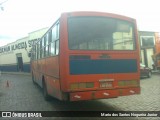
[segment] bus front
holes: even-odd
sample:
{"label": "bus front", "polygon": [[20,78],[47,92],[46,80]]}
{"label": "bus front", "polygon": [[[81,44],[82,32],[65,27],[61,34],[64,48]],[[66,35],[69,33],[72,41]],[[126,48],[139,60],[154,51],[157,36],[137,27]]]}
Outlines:
{"label": "bus front", "polygon": [[134,19],[118,15],[105,13],[89,12],[79,12],[75,13],[70,13],[64,16],[66,25],[64,29],[64,33],[67,36],[61,39],[65,41],[62,46],[64,47],[64,52],[61,61],[63,58],[63,65],[61,71],[62,76],[61,79],[61,87],[62,91],[68,93],[69,101],[87,100],[113,98],[120,96],[124,96],[138,94],[140,93],[139,60],[139,51],[137,34],[136,23]]}

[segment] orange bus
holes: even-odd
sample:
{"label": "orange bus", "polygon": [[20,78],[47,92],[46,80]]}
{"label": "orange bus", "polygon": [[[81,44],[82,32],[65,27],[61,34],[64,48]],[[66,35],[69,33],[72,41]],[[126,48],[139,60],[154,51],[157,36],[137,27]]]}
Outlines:
{"label": "orange bus", "polygon": [[44,97],[47,101],[50,96],[51,96],[63,101],[76,101],[87,100],[100,99],[115,98],[119,96],[125,96],[129,95],[140,94],[140,72],[139,68],[140,64],[139,55],[139,48],[137,30],[136,23],[135,19],[119,15],[109,13],[97,12],[69,12],[67,13],[62,13],[58,20],[54,23],[41,39],[38,40],[32,48],[31,53],[31,68],[32,78],[33,82],[38,84],[43,90]]}

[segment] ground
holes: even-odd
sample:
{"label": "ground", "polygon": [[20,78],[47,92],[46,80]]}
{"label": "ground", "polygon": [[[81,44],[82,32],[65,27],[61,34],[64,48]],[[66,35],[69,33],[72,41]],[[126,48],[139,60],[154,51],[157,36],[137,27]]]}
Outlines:
{"label": "ground", "polygon": [[[27,75],[16,75],[2,74],[0,77],[0,111],[160,111],[160,74],[155,74],[154,76],[153,74],[151,78],[145,78],[141,79],[140,84],[141,82],[141,94],[139,95],[125,96],[117,98],[109,99],[94,100],[90,101],[70,102],[61,102],[55,99],[50,99],[52,100],[48,102],[44,100],[41,89],[37,86],[32,84],[31,76]],[[153,117],[155,118],[147,117],[133,117],[127,118],[129,117],[117,118],[116,117],[112,118],[110,116],[109,120],[113,120],[120,119],[125,120],[131,119],[136,120],[151,119],[160,120],[160,117]],[[59,117],[57,118],[53,118],[51,119],[71,119],[69,118],[63,118]],[[103,117],[103,118],[93,118],[95,119],[107,119]],[[94,119],[92,118],[81,118],[82,119]],[[51,118],[45,118],[46,119],[50,120]],[[73,118],[77,120],[80,118],[75,118]]]}

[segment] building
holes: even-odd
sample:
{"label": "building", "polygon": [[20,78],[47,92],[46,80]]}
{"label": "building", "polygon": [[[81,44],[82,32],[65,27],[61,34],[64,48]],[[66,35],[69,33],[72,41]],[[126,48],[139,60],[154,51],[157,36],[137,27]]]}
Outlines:
{"label": "building", "polygon": [[156,38],[155,47],[155,53],[153,57],[155,65],[155,69],[160,70],[160,33],[155,33]]}
{"label": "building", "polygon": [[30,50],[32,45],[35,42],[44,35],[44,34],[48,29],[49,28],[45,28],[29,33],[28,36],[17,40],[14,42],[1,47],[0,48],[0,71],[19,72],[30,72],[30,58],[28,57],[28,53]]}
{"label": "building", "polygon": [[140,49],[141,47],[141,57],[140,55],[141,59],[141,63],[147,66],[148,67],[152,68],[153,70],[153,66],[152,66],[154,62],[152,57],[155,53],[156,52],[155,45],[155,41],[156,37],[155,36],[155,32],[143,31],[139,31]]}

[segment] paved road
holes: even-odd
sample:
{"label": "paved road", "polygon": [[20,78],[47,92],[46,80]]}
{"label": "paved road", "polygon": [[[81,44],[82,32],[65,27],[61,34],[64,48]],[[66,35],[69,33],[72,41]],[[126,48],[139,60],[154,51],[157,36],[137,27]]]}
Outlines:
{"label": "paved road", "polygon": [[[85,111],[137,111],[160,111],[160,75],[153,75],[152,78],[141,79],[141,94],[137,95],[121,97],[113,99],[106,99],[89,101],[71,102],[61,102],[57,100],[53,99],[47,103],[44,99],[41,90],[38,86],[33,85],[32,81],[30,76],[18,75],[14,75],[2,74],[0,77],[0,111]],[[150,118],[135,117],[130,118],[124,117],[122,118],[109,118],[109,120],[114,120],[119,119],[125,120],[131,119],[135,120],[148,119],[152,119]],[[51,118],[54,119],[65,119],[63,118]],[[157,120],[160,119],[160,118],[155,118],[151,118]],[[94,118],[96,119],[106,119],[104,118]],[[78,120],[80,118],[73,118]],[[64,118],[67,119],[72,119],[70,118]],[[90,119],[88,118],[82,118],[85,119]],[[50,118],[45,118],[48,119],[52,119]]]}

